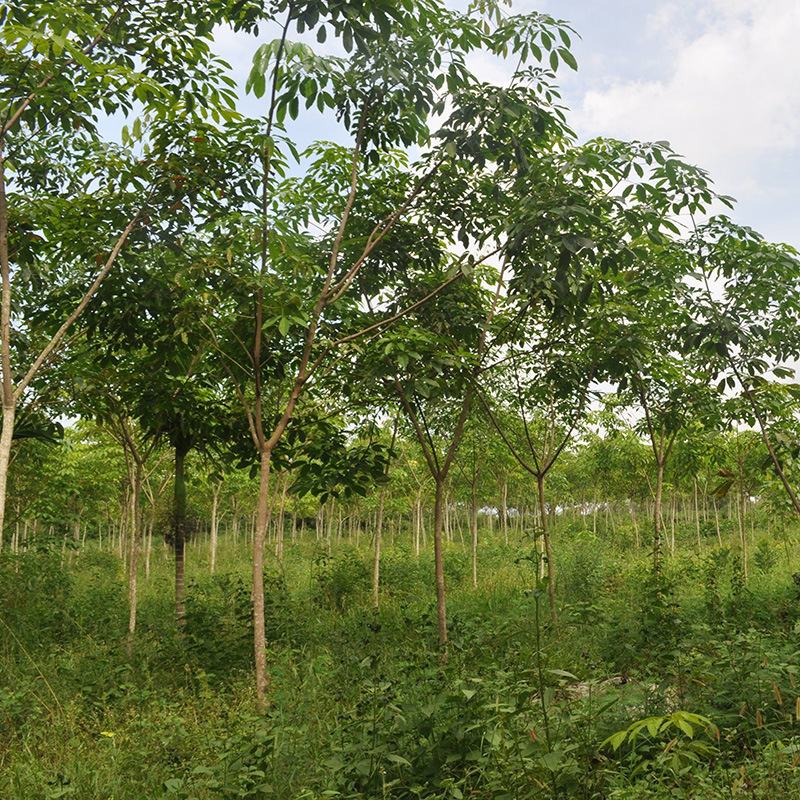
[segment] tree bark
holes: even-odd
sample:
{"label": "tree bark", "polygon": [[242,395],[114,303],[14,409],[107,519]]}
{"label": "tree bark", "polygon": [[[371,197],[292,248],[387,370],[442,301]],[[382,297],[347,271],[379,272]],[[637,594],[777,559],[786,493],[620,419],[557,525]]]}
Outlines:
{"label": "tree bark", "polygon": [[384,484],[381,488],[379,499],[379,503],[375,533],[373,572],[373,605],[376,612],[379,608],[380,567],[381,547],[381,541],[384,513],[384,503],[385,499],[386,485]]}
{"label": "tree bark", "polygon": [[269,684],[267,671],[265,618],[264,575],[264,548],[271,515],[270,479],[271,457],[271,449],[263,447],[260,454],[260,470],[256,528],[253,540],[253,559],[252,592],[254,631],[254,650],[256,677],[257,702],[259,713],[263,713],[267,710]]}
{"label": "tree bark", "polygon": [[509,540],[508,535],[508,507],[507,503],[508,495],[508,485],[505,480],[502,485],[501,496],[502,527],[505,545],[508,545]]}
{"label": "tree bark", "polygon": [[471,543],[472,565],[472,580],[473,588],[477,589],[478,585],[477,574],[478,534],[478,513],[477,488],[474,482],[471,487],[471,516],[470,520],[471,528]]}
{"label": "tree bark", "polygon": [[17,399],[12,384],[10,329],[11,301],[11,289],[8,238],[8,215],[4,163],[3,142],[0,140],[0,280],[2,284],[2,291],[0,303],[0,367],[2,371],[2,429],[0,433],[0,538],[3,534],[5,519],[5,509],[8,473],[10,461]]}
{"label": "tree bark", "polygon": [[740,464],[739,509],[739,520],[742,560],[743,576],[746,581],[748,578],[748,547],[746,525],[746,504],[745,491],[742,470],[742,464]]}
{"label": "tree bark", "polygon": [[556,579],[553,558],[548,519],[546,511],[545,492],[545,475],[536,475],[543,537],[547,563],[548,587],[548,595],[551,621],[555,624],[557,621],[557,616],[555,590],[555,581]]}
{"label": "tree bark", "polygon": [[175,560],[175,618],[177,626],[182,627],[185,612],[185,552],[186,514],[185,449],[179,446],[175,448],[174,505],[174,540],[173,544]]}
{"label": "tree bark", "polygon": [[435,578],[437,606],[437,622],[439,645],[446,658],[447,634],[445,587],[443,561],[442,530],[442,513],[444,494],[444,478],[440,476],[435,476],[434,533]]}
{"label": "tree bark", "polygon": [[[2,428],[0,432],[0,536],[2,536],[4,529],[6,491],[13,436],[16,405],[13,399],[9,404],[3,397],[3,409]],[[3,347],[5,342],[5,337],[3,337]]]}
{"label": "tree bark", "polygon": [[222,481],[219,481],[212,489],[212,503],[210,533],[210,571],[213,575],[215,571],[218,539],[218,513],[219,497],[222,486]]}
{"label": "tree bark", "polygon": [[662,543],[662,525],[663,527],[662,512],[663,481],[664,475],[664,464],[663,460],[657,460],[657,473],[656,490],[654,498],[654,534],[653,565],[656,572],[660,569],[660,559]]}
{"label": "tree bark", "polygon": [[277,522],[275,553],[277,559],[281,560],[283,556],[284,527],[286,499],[289,483],[289,474],[287,471],[284,476]]}
{"label": "tree bark", "polygon": [[141,528],[141,489],[143,481],[143,466],[137,459],[134,463],[132,479],[132,512],[129,565],[128,575],[129,579],[129,617],[127,647],[127,652],[129,659],[133,651],[133,642],[136,628],[138,595],[137,590],[138,570]]}
{"label": "tree bark", "polygon": [[702,545],[700,520],[699,503],[699,496],[698,483],[696,477],[693,476],[694,504],[694,513],[696,526],[696,530],[698,551],[698,555],[702,555]]}

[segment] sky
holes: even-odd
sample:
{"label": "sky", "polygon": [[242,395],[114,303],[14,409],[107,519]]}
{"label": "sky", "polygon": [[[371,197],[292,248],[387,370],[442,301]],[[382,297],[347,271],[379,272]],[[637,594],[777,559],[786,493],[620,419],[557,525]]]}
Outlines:
{"label": "sky", "polygon": [[[581,141],[601,135],[621,139],[666,140],[686,159],[709,171],[719,193],[735,197],[738,203],[731,214],[737,222],[751,226],[771,241],[784,242],[800,249],[800,2],[796,0],[516,0],[510,10],[515,13],[543,12],[570,23],[579,36],[572,45],[580,69],[575,73],[563,66],[558,76],[570,123]],[[243,86],[256,45],[273,37],[268,34],[257,40],[219,31],[215,50],[230,63]],[[502,68],[490,63],[474,67],[485,70],[486,79],[503,80]],[[324,124],[314,132],[324,138]]]}

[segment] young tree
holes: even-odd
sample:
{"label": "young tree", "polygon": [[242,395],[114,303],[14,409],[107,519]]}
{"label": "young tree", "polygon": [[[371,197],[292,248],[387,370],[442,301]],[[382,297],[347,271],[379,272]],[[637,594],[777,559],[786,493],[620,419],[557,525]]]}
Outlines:
{"label": "young tree", "polygon": [[[130,112],[135,105],[156,118],[228,113],[234,99],[222,65],[209,51],[212,28],[226,18],[241,26],[252,24],[254,7],[228,7],[226,2],[176,4],[171,2],[91,4],[15,1],[4,5],[0,41],[0,278],[3,287],[0,308],[0,363],[3,417],[0,439],[0,532],[4,523],[6,487],[16,411],[30,385],[51,358],[130,243],[143,245],[187,189],[175,183],[175,143],[151,151],[148,158],[138,159],[130,151],[104,145],[97,129],[101,115]],[[26,293],[51,314],[26,314],[22,302]]]}
{"label": "young tree", "polygon": [[[551,619],[554,624],[557,619],[555,588],[556,576],[552,548],[545,484],[548,475],[567,445],[571,442],[574,431],[582,420],[598,361],[589,353],[557,353],[551,340],[548,347],[526,360],[510,357],[507,368],[495,376],[499,385],[507,387],[505,391],[496,392],[492,402],[481,392],[481,400],[494,427],[520,466],[535,478],[540,518],[540,529],[545,547],[548,575],[548,591]],[[495,409],[496,404],[501,404],[501,409]]]}
{"label": "young tree", "polygon": [[[236,129],[237,147],[248,160],[245,210],[227,219],[231,259],[251,299],[246,311],[249,327],[232,323],[214,335],[242,402],[259,462],[261,488],[253,558],[254,642],[259,706],[266,704],[267,678],[263,609],[263,550],[269,517],[270,463],[304,393],[355,340],[379,331],[427,300],[419,296],[405,308],[387,310],[386,284],[379,279],[382,262],[402,270],[420,254],[418,242],[391,238],[434,190],[441,193],[440,204],[457,205],[442,193],[449,173],[483,170],[496,151],[508,159],[519,109],[527,106],[542,130],[547,115],[531,89],[504,90],[480,84],[467,70],[466,55],[472,50],[517,57],[549,49],[553,66],[562,58],[571,63],[566,29],[540,14],[503,18],[493,2],[480,5],[491,17],[453,11],[429,0],[401,4],[382,2],[363,6],[311,3],[277,3],[272,10],[281,30],[279,38],[258,50],[249,84],[257,95],[268,98],[264,120]],[[281,153],[283,119],[299,115],[301,103],[334,109],[352,138],[352,148],[318,147],[312,150],[312,168],[305,177],[292,181],[279,180],[285,161]],[[292,29],[315,32],[320,42],[330,33],[339,39],[348,55],[343,59],[317,57],[309,46],[290,41]],[[394,148],[433,144],[428,120],[454,108],[441,133],[441,141],[411,170]],[[459,229],[467,239],[474,231],[474,214],[463,217],[463,197],[458,197]],[[253,238],[235,237],[245,219]],[[323,232],[318,237],[308,233],[311,222]],[[458,263],[452,276],[445,284],[458,280]],[[443,286],[428,284],[430,296]],[[494,145],[505,135],[502,152]]]}
{"label": "young tree", "polygon": [[[674,256],[687,262],[700,284],[700,289],[689,298],[694,318],[683,330],[686,348],[701,353],[718,382],[718,390],[740,388],[758,427],[776,473],[796,513],[800,515],[800,499],[786,474],[771,432],[768,379],[766,375],[771,372],[781,380],[794,374],[794,364],[800,355],[800,333],[797,322],[800,306],[800,256],[791,246],[767,243],[752,229],[737,225],[725,216],[718,216],[697,227],[692,237]],[[760,402],[760,393],[767,402]]]}

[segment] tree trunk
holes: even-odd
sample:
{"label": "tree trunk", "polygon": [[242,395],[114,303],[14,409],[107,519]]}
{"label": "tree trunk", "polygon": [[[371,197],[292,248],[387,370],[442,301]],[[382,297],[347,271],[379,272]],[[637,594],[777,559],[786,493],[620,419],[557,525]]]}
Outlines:
{"label": "tree trunk", "polygon": [[670,524],[670,553],[673,560],[675,556],[675,549],[676,545],[675,538],[677,503],[677,488],[676,484],[673,484]]}
{"label": "tree trunk", "polygon": [[477,589],[478,585],[477,576],[478,529],[478,509],[476,485],[473,483],[471,487],[471,539],[472,561],[472,578],[473,588]]}
{"label": "tree trunk", "polygon": [[660,460],[657,463],[657,475],[656,490],[654,500],[654,534],[653,565],[656,572],[660,569],[660,560],[662,540],[662,502],[664,470],[664,462]]}
{"label": "tree trunk", "polygon": [[701,530],[699,506],[699,498],[698,485],[696,477],[693,477],[694,503],[694,513],[696,526],[696,530],[698,551],[698,555],[702,555],[702,547]]}
{"label": "tree trunk", "polygon": [[712,497],[712,501],[714,516],[716,532],[719,547],[723,547],[720,525],[718,507],[716,497]]}
{"label": "tree trunk", "polygon": [[218,506],[219,496],[222,486],[222,480],[212,488],[212,503],[210,533],[210,571],[212,575],[215,571],[218,539]]}
{"label": "tree trunk", "polygon": [[555,595],[555,573],[547,513],[546,513],[545,490],[545,475],[537,475],[537,483],[542,530],[547,563],[548,587],[548,595],[551,621],[555,624],[557,621],[556,600]]}
{"label": "tree trunk", "polygon": [[17,400],[13,391],[11,360],[11,291],[8,234],[8,213],[4,164],[4,155],[0,141],[0,279],[2,283],[2,298],[0,304],[0,368],[2,372],[2,428],[0,432],[0,538],[4,532],[7,483],[11,452]]}
{"label": "tree trunk", "polygon": [[445,497],[445,501],[443,511],[443,528],[444,540],[451,543],[453,539],[451,526],[452,524],[452,503],[446,492]]}
{"label": "tree trunk", "polygon": [[0,537],[3,535],[4,527],[6,491],[12,444],[16,406],[14,400],[9,404],[3,403],[2,429],[0,433]]}
{"label": "tree trunk", "polygon": [[442,530],[442,511],[444,495],[444,480],[440,477],[436,477],[435,484],[434,530],[435,577],[437,606],[437,621],[439,644],[446,658],[447,638],[445,587],[443,561]]}
{"label": "tree trunk", "polygon": [[152,547],[153,523],[152,515],[148,522],[147,531],[147,540],[145,562],[145,576],[149,581],[150,573],[150,563]]}
{"label": "tree trunk", "polygon": [[256,528],[253,541],[253,582],[252,591],[254,634],[254,652],[256,676],[257,702],[259,713],[264,713],[268,705],[268,683],[266,653],[264,578],[264,548],[271,515],[270,480],[271,450],[264,447],[260,453],[260,473]]}
{"label": "tree trunk", "polygon": [[383,527],[385,494],[386,490],[385,483],[381,488],[379,499],[379,503],[375,533],[373,575],[373,605],[376,611],[379,609],[380,564],[382,527]]}
{"label": "tree trunk", "polygon": [[137,603],[138,599],[137,590],[138,569],[141,528],[141,489],[143,481],[143,466],[137,459],[135,463],[132,478],[132,515],[131,526],[129,568],[128,572],[129,616],[127,647],[127,652],[129,659],[133,651],[133,642],[136,628],[137,614]]}
{"label": "tree trunk", "polygon": [[283,554],[284,526],[286,498],[289,484],[289,472],[284,475],[283,485],[281,494],[278,518],[277,523],[275,552],[277,560],[282,560]]}
{"label": "tree trunk", "polygon": [[420,488],[417,495],[415,516],[414,535],[414,541],[415,555],[420,556],[420,545],[422,524],[422,501],[421,499],[422,491]]}
{"label": "tree trunk", "polygon": [[178,626],[182,626],[185,613],[185,546],[186,512],[185,458],[187,450],[180,446],[175,448],[174,507],[174,536],[175,576],[175,619]]}
{"label": "tree trunk", "polygon": [[502,485],[501,496],[502,529],[505,543],[507,546],[509,541],[508,536],[508,507],[507,502],[508,488],[508,484],[504,481]]}

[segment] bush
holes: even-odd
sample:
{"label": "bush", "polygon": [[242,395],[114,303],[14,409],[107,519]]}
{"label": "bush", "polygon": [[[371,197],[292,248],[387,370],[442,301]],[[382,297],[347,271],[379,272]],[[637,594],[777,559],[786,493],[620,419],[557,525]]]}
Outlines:
{"label": "bush", "polygon": [[313,597],[315,603],[323,607],[332,608],[342,611],[350,604],[367,595],[370,588],[370,571],[358,550],[350,546],[341,548],[333,557],[326,553],[320,554],[315,561],[317,570]]}

